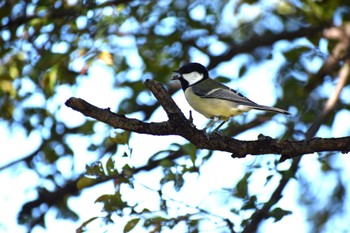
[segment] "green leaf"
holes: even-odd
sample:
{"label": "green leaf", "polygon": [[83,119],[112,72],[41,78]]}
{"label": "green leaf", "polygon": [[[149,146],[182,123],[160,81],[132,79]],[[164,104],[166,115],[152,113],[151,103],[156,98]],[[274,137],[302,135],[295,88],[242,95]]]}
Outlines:
{"label": "green leaf", "polygon": [[99,161],[96,162],[91,165],[90,166],[86,165],[86,175],[98,178],[104,177],[105,175],[104,169],[102,163]]}
{"label": "green leaf", "polygon": [[95,184],[96,183],[96,179],[92,179],[87,177],[83,177],[79,179],[77,183],[77,188],[80,190],[86,187],[89,187]]}
{"label": "green leaf", "polygon": [[279,171],[278,169],[278,171],[283,177],[285,179],[295,178],[295,174],[288,169],[289,170],[283,170]]}
{"label": "green leaf", "polygon": [[270,211],[269,215],[275,219],[275,222],[280,220],[285,216],[290,214],[293,212],[286,210],[281,209],[283,208],[278,207],[276,208],[271,211]]}
{"label": "green leaf", "polygon": [[125,225],[123,232],[125,233],[129,232],[137,225],[140,220],[140,218],[136,218],[131,220]]}
{"label": "green leaf", "polygon": [[133,168],[132,168],[127,164],[125,165],[124,165],[122,169],[123,173],[123,175],[127,178],[128,178],[132,177],[133,173],[134,173]]}
{"label": "green leaf", "polygon": [[301,54],[302,54],[311,50],[311,48],[307,46],[300,46],[295,48],[294,48],[288,51],[284,52],[284,55],[289,62],[293,62],[299,61]]}
{"label": "green leaf", "polygon": [[103,195],[96,199],[95,203],[102,203],[103,205],[103,211],[110,213],[111,212],[115,212],[119,215],[123,215],[123,211],[122,211],[126,206],[127,208],[127,203],[122,200],[120,192],[119,191],[114,194],[107,194]]}
{"label": "green leaf", "polygon": [[226,77],[220,76],[215,78],[216,80],[217,81],[223,83],[227,83],[231,81],[231,79]]}
{"label": "green leaf", "polygon": [[106,171],[108,176],[114,176],[118,174],[118,171],[115,167],[115,162],[113,158],[113,156],[111,156],[108,160],[106,164]]}
{"label": "green leaf", "polygon": [[130,143],[129,142],[130,136],[130,132],[128,131],[124,131],[120,133],[115,133],[117,134],[113,137],[110,137],[108,140],[113,143],[122,145]]}
{"label": "green leaf", "polygon": [[240,198],[246,198],[248,195],[248,178],[250,177],[251,173],[252,172],[247,172],[241,180],[237,183],[235,191],[236,191],[234,195]]}
{"label": "green leaf", "polygon": [[183,151],[184,149],[184,154],[187,154],[190,158],[193,163],[195,162],[197,155],[197,147],[191,143],[189,143],[187,144],[182,146]]}
{"label": "green leaf", "polygon": [[93,217],[83,223],[76,231],[78,233],[86,232],[84,231],[87,229],[85,229],[88,224],[93,221],[97,219],[98,218],[100,217]]}
{"label": "green leaf", "polygon": [[148,227],[152,225],[157,225],[161,223],[169,221],[167,220],[169,219],[162,217],[158,216],[156,217],[150,218],[146,220],[145,219],[144,226],[147,227]]}
{"label": "green leaf", "polygon": [[241,208],[242,210],[255,209],[256,211],[257,207],[256,208],[257,197],[254,195],[250,197],[248,201],[245,202]]}
{"label": "green leaf", "polygon": [[166,159],[162,160],[159,164],[161,167],[165,168],[169,168],[173,166],[174,164],[174,162],[170,160]]}
{"label": "green leaf", "polygon": [[241,77],[247,72],[247,67],[244,65],[243,65],[239,68],[239,72],[238,76]]}
{"label": "green leaf", "polygon": [[41,82],[42,87],[46,96],[49,97],[53,95],[54,94],[54,90],[57,83],[57,66],[52,66],[43,76]]}

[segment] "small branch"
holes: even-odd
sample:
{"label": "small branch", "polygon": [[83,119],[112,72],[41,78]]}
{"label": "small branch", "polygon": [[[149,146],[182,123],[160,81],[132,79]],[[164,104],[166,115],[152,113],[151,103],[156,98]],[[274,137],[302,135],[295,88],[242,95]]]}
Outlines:
{"label": "small branch", "polygon": [[281,40],[292,40],[303,37],[308,37],[316,34],[317,33],[322,32],[323,29],[329,25],[326,24],[314,27],[308,27],[300,28],[294,31],[285,31],[278,34],[268,33],[261,36],[256,36],[249,39],[245,40],[245,42],[240,44],[240,43],[235,44],[233,43],[230,47],[224,54],[217,56],[211,56],[210,62],[207,69],[212,69],[222,62],[232,59],[235,55],[246,52],[252,51],[258,47],[265,46],[270,46],[274,43]]}
{"label": "small branch", "polygon": [[[76,179],[68,181],[64,186],[58,186],[54,191],[50,191],[44,190],[40,191],[37,199],[30,201],[23,205],[21,210],[19,214],[19,218],[28,218],[28,216],[32,217],[32,212],[37,210],[37,213],[41,213],[35,222],[41,222],[46,212],[42,212],[36,209],[43,204],[45,204],[49,207],[53,205],[57,205],[62,199],[67,197],[67,195],[73,196],[78,195],[81,190],[78,187],[78,183],[81,178],[85,175],[83,174]],[[149,160],[147,164],[133,169],[132,171],[132,175],[145,171],[149,171],[153,169],[158,168],[163,160],[163,158],[155,160]],[[102,177],[87,185],[83,188],[91,187],[114,179],[119,176],[119,174],[115,176],[110,176]],[[180,149],[168,155],[166,159],[173,161],[182,156],[185,152]]]}
{"label": "small branch", "polygon": [[217,150],[231,152],[233,157],[244,157],[247,155],[278,154],[285,155],[289,158],[316,152],[331,151],[340,151],[344,153],[350,151],[350,137],[322,139],[324,138],[315,138],[307,140],[297,141],[292,142],[288,141],[280,141],[267,137],[261,137],[255,141],[243,141],[224,136],[217,134],[206,135],[205,132],[194,127],[189,120],[187,120],[175,103],[171,98],[162,84],[154,80],[147,80],[146,84],[158,100],[167,113],[169,120],[164,122],[156,123],[148,123],[135,119],[128,118],[123,115],[116,114],[107,109],[102,109],[94,106],[81,99],[75,98],[71,98],[67,100],[66,105],[83,114],[105,123],[113,127],[144,134],[157,135],[176,135],[184,137],[200,149]]}
{"label": "small branch", "polygon": [[309,134],[313,135],[316,133],[320,126],[325,120],[334,108],[339,98],[341,92],[344,86],[345,86],[350,75],[350,59],[346,59],[342,67],[339,72],[339,79],[334,91],[330,97],[328,99],[324,107],[322,112],[319,117],[317,117],[315,121],[311,126],[309,130]]}
{"label": "small branch", "polygon": [[[284,189],[291,177],[295,177],[296,172],[298,171],[299,163],[302,157],[295,157],[288,171],[288,175],[284,175],[281,179],[279,184],[274,191],[271,196],[268,202],[263,205],[261,209],[257,210],[251,217],[250,222],[245,228],[242,233],[256,232],[261,221],[269,216],[269,212],[272,206],[276,204],[282,197],[282,193]],[[306,133],[305,138],[309,141],[315,139],[310,139],[316,134],[322,123],[326,120],[330,113],[330,112],[334,110],[336,104],[339,99],[340,94],[348,79],[350,74],[350,58],[346,59],[339,73],[339,79],[336,87],[334,91],[330,96],[324,106],[323,110],[320,114],[316,121],[312,124]],[[344,42],[348,45],[350,42]],[[322,66],[321,70],[324,68]]]}
{"label": "small branch", "polygon": [[306,91],[310,92],[316,88],[321,83],[322,83],[326,76],[336,70],[338,70],[339,64],[348,54],[350,41],[349,42],[350,34],[350,25],[346,24],[340,27],[333,27],[324,29],[323,34],[324,37],[329,40],[336,40],[337,42],[322,66],[316,74],[310,75],[308,82],[304,88]]}

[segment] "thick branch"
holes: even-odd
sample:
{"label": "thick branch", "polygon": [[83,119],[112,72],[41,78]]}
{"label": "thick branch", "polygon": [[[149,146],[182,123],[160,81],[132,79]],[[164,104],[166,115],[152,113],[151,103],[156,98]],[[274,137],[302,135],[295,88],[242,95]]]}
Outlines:
{"label": "thick branch", "polygon": [[182,136],[201,149],[217,150],[231,152],[233,157],[244,157],[247,155],[278,154],[285,155],[289,157],[294,157],[315,152],[332,151],[340,151],[344,153],[350,151],[350,137],[336,138],[315,138],[307,140],[297,141],[280,141],[267,137],[260,137],[255,141],[243,141],[224,136],[217,134],[206,135],[203,131],[196,129],[185,117],[170,97],[161,83],[153,80],[147,80],[146,84],[158,100],[168,115],[169,120],[165,122],[155,123],[148,123],[135,119],[128,118],[124,116],[113,113],[108,109],[102,109],[94,106],[81,99],[73,98],[68,99],[66,105],[83,114],[105,123],[113,127],[135,132],[153,135],[177,135]]}

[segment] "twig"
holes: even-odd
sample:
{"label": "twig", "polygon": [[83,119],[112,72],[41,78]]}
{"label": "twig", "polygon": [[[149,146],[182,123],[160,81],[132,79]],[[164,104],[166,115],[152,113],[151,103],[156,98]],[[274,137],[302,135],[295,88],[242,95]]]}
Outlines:
{"label": "twig", "polygon": [[308,132],[309,135],[306,135],[306,138],[311,138],[316,133],[320,126],[325,120],[334,108],[339,98],[341,91],[346,84],[350,74],[350,59],[346,59],[339,73],[339,79],[336,87],[334,91],[330,97],[328,99],[325,105],[324,106],[322,113],[317,117],[315,121],[311,126]]}

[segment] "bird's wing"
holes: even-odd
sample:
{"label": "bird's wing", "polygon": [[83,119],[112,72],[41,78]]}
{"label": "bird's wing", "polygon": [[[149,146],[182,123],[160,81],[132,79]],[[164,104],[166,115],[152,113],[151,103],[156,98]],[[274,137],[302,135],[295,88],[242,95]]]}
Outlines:
{"label": "bird's wing", "polygon": [[[208,79],[198,85],[196,85],[192,86],[192,88],[195,93],[203,98],[214,98],[226,100],[234,102],[240,105],[250,106],[254,107],[259,105],[252,101],[247,98],[238,92],[216,81],[211,79]],[[212,89],[208,88],[210,87],[215,87]]]}
{"label": "bird's wing", "polygon": [[211,91],[207,93],[208,94],[202,97],[205,98],[215,98],[222,99],[234,102],[240,105],[253,106],[258,106],[258,104],[250,100],[249,99],[238,92],[232,89],[227,89],[217,88],[219,89],[214,89]]}
{"label": "bird's wing", "polygon": [[243,109],[254,109],[266,111],[278,112],[284,114],[291,115],[288,111],[278,108],[260,105],[250,100],[238,92],[214,80],[210,79],[206,79],[206,80],[197,84],[192,86],[194,93],[203,98],[213,98],[226,100],[231,101],[235,103]]}

